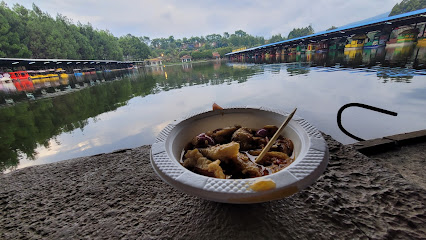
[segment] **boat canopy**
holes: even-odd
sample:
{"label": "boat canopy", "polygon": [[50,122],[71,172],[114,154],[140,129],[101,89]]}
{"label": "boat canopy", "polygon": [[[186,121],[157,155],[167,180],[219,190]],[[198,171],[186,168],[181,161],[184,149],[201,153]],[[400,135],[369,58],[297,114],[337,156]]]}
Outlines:
{"label": "boat canopy", "polygon": [[357,34],[352,37],[351,38],[351,39],[356,40],[362,40],[367,38],[367,35],[365,34]]}
{"label": "boat canopy", "polygon": [[412,28],[414,29],[410,29],[404,30],[404,31],[400,33],[400,35],[413,34],[418,34],[419,32],[420,31],[416,28]]}

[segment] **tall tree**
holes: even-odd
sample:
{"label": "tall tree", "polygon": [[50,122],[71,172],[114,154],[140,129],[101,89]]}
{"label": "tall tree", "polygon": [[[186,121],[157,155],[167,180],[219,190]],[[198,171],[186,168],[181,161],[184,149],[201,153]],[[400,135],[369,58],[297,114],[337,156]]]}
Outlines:
{"label": "tall tree", "polygon": [[150,51],[148,46],[138,38],[130,34],[127,34],[127,35],[120,37],[119,42],[120,46],[123,50],[124,59],[129,60],[141,60],[146,59],[150,55]]}
{"label": "tall tree", "polygon": [[314,30],[310,24],[308,27],[300,28],[294,28],[288,35],[288,39],[297,38],[297,37],[301,37],[309,35],[314,34]]}
{"label": "tall tree", "polygon": [[286,38],[281,36],[281,34],[276,34],[278,35],[272,35],[272,36],[269,40],[270,43],[282,41],[287,39]]}

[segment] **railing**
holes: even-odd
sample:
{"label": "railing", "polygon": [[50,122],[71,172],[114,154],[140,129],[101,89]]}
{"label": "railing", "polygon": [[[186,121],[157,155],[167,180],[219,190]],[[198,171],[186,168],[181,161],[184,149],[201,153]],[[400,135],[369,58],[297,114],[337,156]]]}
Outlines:
{"label": "railing", "polygon": [[391,115],[393,116],[397,116],[397,114],[398,113],[387,110],[368,105],[359,103],[350,103],[343,106],[338,110],[337,117],[337,124],[341,131],[350,137],[359,141],[363,141],[365,140],[361,138],[354,135],[349,132],[342,126],[341,119],[342,112],[347,108],[352,107],[359,107],[367,109],[385,114]]}

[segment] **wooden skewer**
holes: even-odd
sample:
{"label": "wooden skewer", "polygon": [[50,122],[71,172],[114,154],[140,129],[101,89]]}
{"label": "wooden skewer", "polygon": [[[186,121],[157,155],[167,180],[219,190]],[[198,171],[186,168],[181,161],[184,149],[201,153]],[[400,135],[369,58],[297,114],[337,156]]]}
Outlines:
{"label": "wooden skewer", "polygon": [[259,163],[266,154],[277,139],[282,131],[292,118],[295,113],[297,109],[298,108],[295,108],[292,113],[288,115],[288,116],[267,144],[263,149],[255,161],[257,163]]}

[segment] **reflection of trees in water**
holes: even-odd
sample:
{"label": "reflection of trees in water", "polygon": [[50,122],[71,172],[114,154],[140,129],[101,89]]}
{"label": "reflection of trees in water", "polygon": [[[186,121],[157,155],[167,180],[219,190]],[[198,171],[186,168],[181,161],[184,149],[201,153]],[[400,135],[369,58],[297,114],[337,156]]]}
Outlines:
{"label": "reflection of trees in water", "polygon": [[230,65],[213,63],[209,62],[207,63],[201,63],[190,69],[183,69],[181,65],[169,66],[164,69],[167,73],[167,78],[163,75],[158,74],[154,76],[157,83],[156,87],[156,91],[167,91],[173,89],[178,89],[185,86],[202,85],[211,85],[230,84],[235,81],[239,83],[246,82],[248,78],[262,70],[256,67],[248,67],[245,65],[236,64]]}
{"label": "reflection of trees in water", "polygon": [[0,171],[16,167],[19,163],[19,159],[23,157],[34,159],[37,154],[34,150],[41,145],[48,148],[50,139],[64,132],[69,132],[79,128],[82,129],[88,124],[88,119],[96,116],[102,113],[116,110],[117,108],[126,104],[128,100],[134,96],[144,96],[150,93],[155,84],[155,80],[150,76],[144,75],[140,75],[138,79],[114,81],[78,91],[51,99],[46,99],[33,102],[24,102],[8,107],[0,108],[0,153]]}
{"label": "reflection of trees in water", "polygon": [[8,107],[0,108],[0,152],[0,171],[17,167],[20,158],[36,159],[37,153],[35,149],[39,146],[49,147],[50,140],[64,132],[70,132],[76,129],[83,129],[88,123],[88,118],[93,118],[105,112],[113,111],[121,106],[126,105],[128,100],[135,96],[143,96],[161,91],[180,88],[187,86],[207,84],[214,85],[246,82],[248,78],[262,69],[222,64],[202,63],[193,68],[184,69],[179,65],[154,69],[148,68],[126,74],[126,79],[108,82],[54,98],[40,100],[33,102],[24,102]]}

